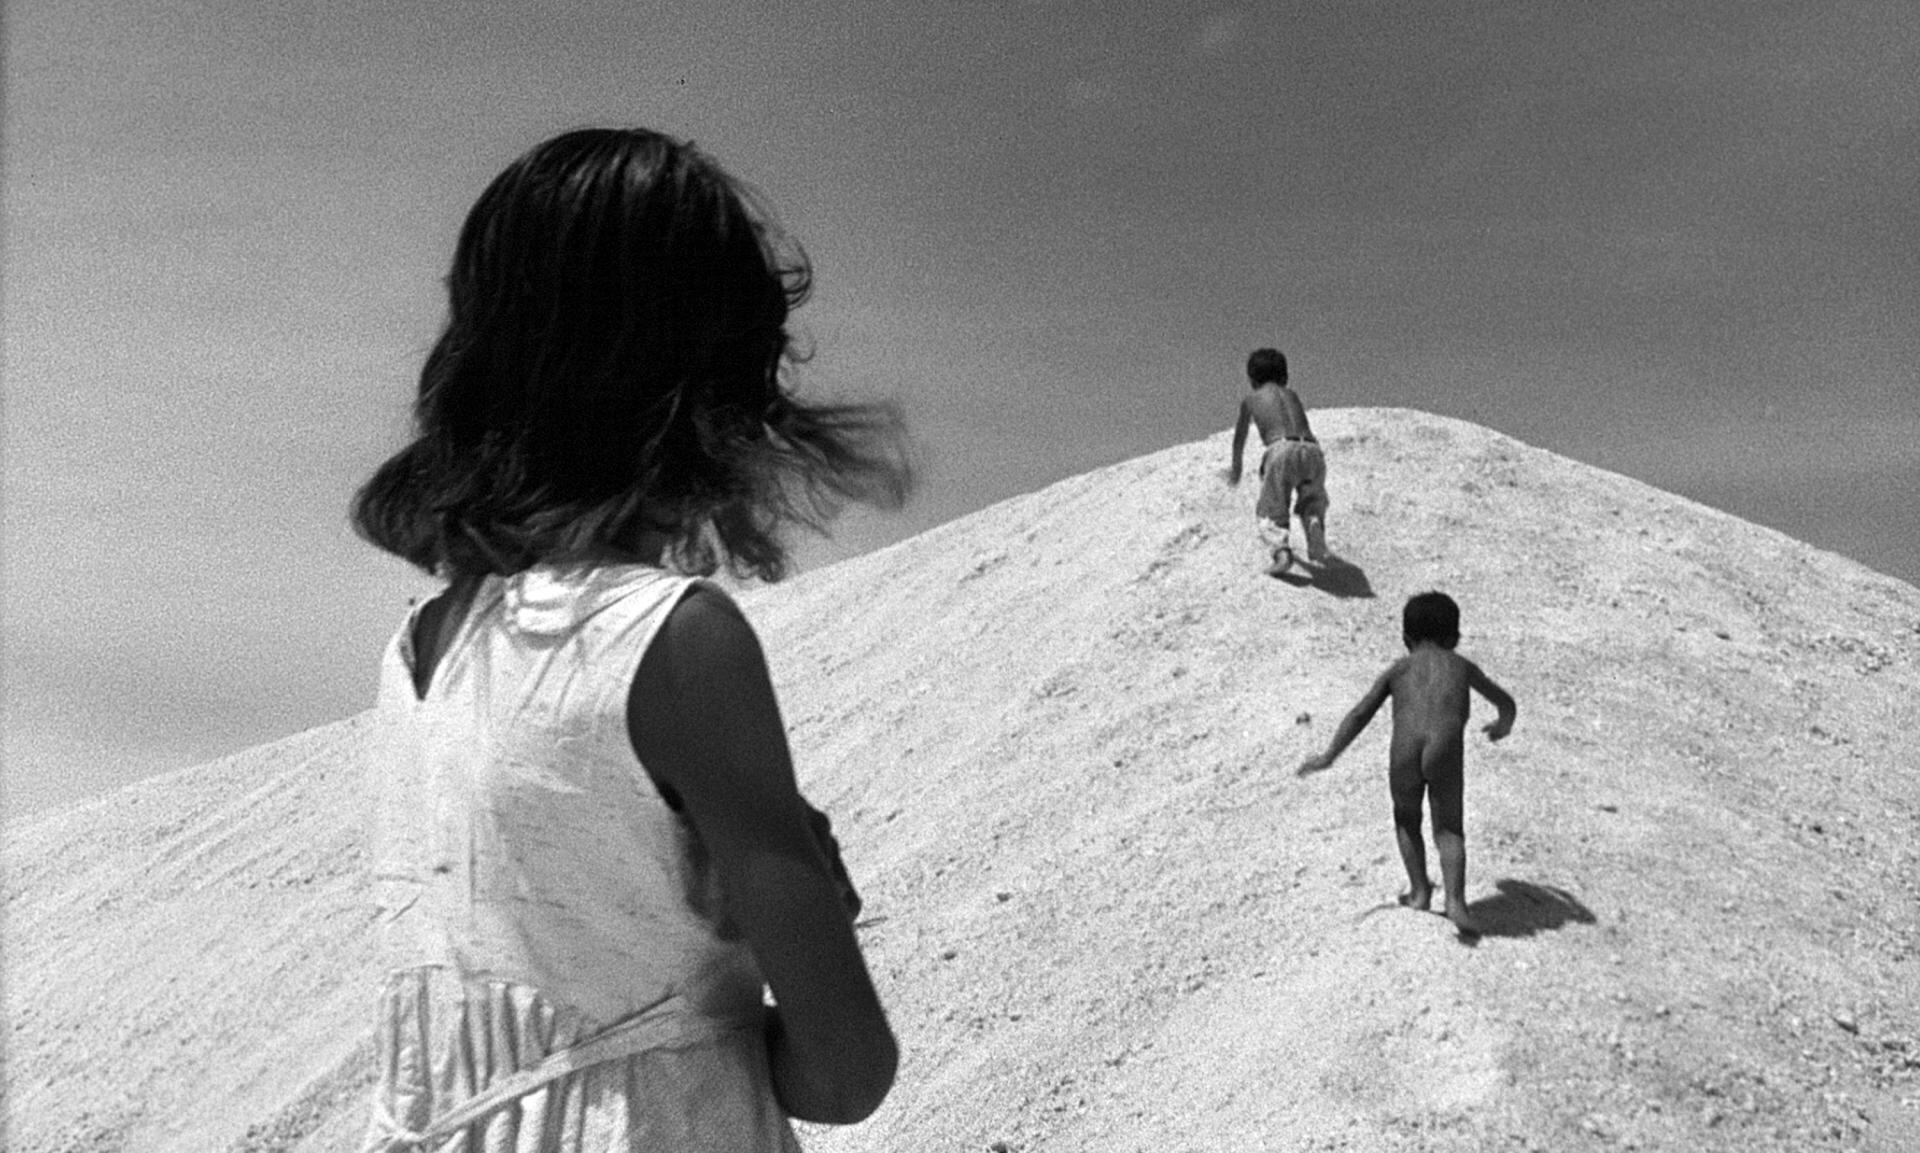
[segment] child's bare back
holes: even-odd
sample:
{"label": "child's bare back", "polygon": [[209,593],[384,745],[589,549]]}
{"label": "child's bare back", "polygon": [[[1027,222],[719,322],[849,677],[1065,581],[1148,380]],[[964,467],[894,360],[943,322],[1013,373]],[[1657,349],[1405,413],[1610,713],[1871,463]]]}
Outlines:
{"label": "child's bare back", "polygon": [[1422,644],[1397,661],[1382,675],[1393,703],[1390,763],[1396,776],[1406,764],[1423,779],[1432,780],[1435,773],[1460,773],[1463,754],[1463,733],[1470,711],[1469,690],[1476,687],[1485,694],[1491,683],[1472,662],[1450,650],[1431,644]]}
{"label": "child's bare back", "polygon": [[1263,444],[1270,445],[1282,439],[1315,440],[1304,407],[1296,393],[1280,384],[1264,383],[1249,392],[1242,400],[1242,421],[1249,421],[1257,428]]}

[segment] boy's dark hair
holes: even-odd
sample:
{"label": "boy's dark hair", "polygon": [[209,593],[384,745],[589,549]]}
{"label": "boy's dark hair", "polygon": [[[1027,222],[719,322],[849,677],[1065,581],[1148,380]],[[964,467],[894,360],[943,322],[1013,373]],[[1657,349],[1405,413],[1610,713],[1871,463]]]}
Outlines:
{"label": "boy's dark hair", "polygon": [[1247,362],[1247,374],[1252,385],[1257,386],[1265,383],[1286,384],[1288,377],[1288,367],[1284,355],[1274,348],[1259,348],[1250,355]]}
{"label": "boy's dark hair", "polygon": [[1403,636],[1406,647],[1411,648],[1422,641],[1435,643],[1444,648],[1453,649],[1459,641],[1459,606],[1449,595],[1436,591],[1428,591],[1410,597],[1403,610]]}
{"label": "boy's dark hair", "polygon": [[680,565],[706,574],[723,559],[736,572],[774,580],[784,574],[788,554],[777,533],[788,522],[820,529],[846,499],[897,507],[912,485],[896,410],[889,404],[801,404],[782,379],[797,357],[786,329],[787,315],[807,297],[812,279],[805,255],[780,234],[750,192],[692,145],[646,129],[590,129],[566,133],[533,148],[503,171],[477,200],[464,224],[447,281],[450,315],[422,370],[414,409],[416,440],[378,469],[353,500],[354,527],[373,544],[441,575],[509,574],[536,565],[632,557],[643,533],[665,534]]}

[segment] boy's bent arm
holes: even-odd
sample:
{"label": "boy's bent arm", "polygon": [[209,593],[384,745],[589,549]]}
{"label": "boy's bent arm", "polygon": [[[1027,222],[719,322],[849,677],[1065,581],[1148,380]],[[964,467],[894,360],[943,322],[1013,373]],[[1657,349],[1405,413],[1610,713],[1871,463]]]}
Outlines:
{"label": "boy's bent arm", "polygon": [[1517,707],[1513,697],[1488,677],[1470,660],[1467,664],[1469,685],[1495,706],[1499,714],[1498,719],[1482,727],[1491,740],[1500,740],[1508,734],[1516,717]]}
{"label": "boy's bent arm", "polygon": [[1250,413],[1246,403],[1242,400],[1239,410],[1232,447],[1229,483],[1238,484],[1242,474],[1242,456],[1245,443],[1247,439],[1250,421]]}
{"label": "boy's bent arm", "polygon": [[788,1114],[806,1120],[845,1124],[861,1120],[878,1107],[894,1080],[898,1048],[862,957],[832,865],[823,851],[812,810],[798,793],[784,730],[762,651],[748,623],[725,595],[701,585],[674,609],[640,663],[628,701],[629,737],[642,763],[678,794],[718,871],[726,899],[778,1003],[765,1024],[774,1093]]}
{"label": "boy's bent arm", "polygon": [[1329,768],[1369,723],[1380,706],[1390,694],[1393,677],[1400,667],[1400,663],[1396,662],[1380,675],[1356,704],[1341,720],[1327,749],[1322,753],[1307,759],[1297,771],[1301,775]]}

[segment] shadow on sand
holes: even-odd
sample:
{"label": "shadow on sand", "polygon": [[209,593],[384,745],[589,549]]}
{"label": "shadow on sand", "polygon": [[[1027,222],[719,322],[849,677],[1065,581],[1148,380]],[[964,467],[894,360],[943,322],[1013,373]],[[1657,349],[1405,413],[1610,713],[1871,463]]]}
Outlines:
{"label": "shadow on sand", "polygon": [[1367,576],[1361,568],[1334,554],[1328,554],[1325,559],[1317,564],[1299,564],[1283,573],[1275,574],[1275,579],[1296,587],[1312,587],[1339,598],[1373,598],[1375,594]]}
{"label": "shadow on sand", "polygon": [[[1569,923],[1594,924],[1598,920],[1590,910],[1564,889],[1507,878],[1496,882],[1497,895],[1469,903],[1469,913],[1479,928],[1479,937],[1522,938],[1561,928]],[[1476,943],[1474,937],[1462,935],[1461,939],[1468,944]]]}

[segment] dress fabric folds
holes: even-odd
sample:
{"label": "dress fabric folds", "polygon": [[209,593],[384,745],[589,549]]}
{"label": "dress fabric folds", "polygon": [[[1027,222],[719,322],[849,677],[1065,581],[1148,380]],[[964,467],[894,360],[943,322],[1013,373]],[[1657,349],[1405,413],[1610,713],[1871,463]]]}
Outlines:
{"label": "dress fabric folds", "polygon": [[367,792],[376,912],[389,967],[384,986],[374,991],[378,1065],[365,1153],[795,1153],[799,1146],[772,1090],[763,1036],[763,978],[729,911],[716,873],[695,829],[667,804],[633,752],[625,708],[637,667],[663,621],[696,582],[648,565],[548,568],[484,579],[423,685],[414,677],[411,616],[386,650]]}

